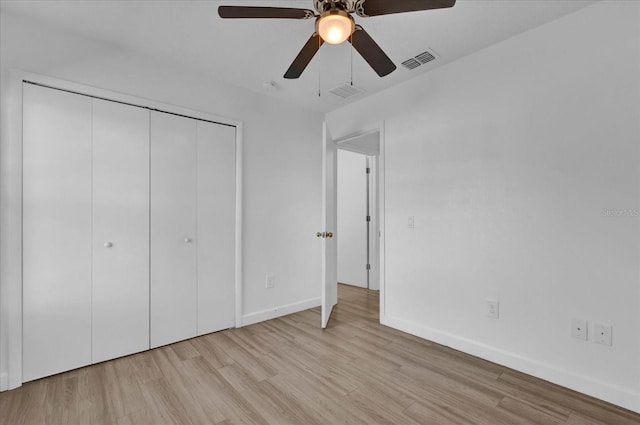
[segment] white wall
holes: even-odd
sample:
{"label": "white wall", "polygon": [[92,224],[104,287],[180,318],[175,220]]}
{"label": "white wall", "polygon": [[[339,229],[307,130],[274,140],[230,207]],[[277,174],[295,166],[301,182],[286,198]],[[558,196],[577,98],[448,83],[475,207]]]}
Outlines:
{"label": "white wall", "polygon": [[[322,115],[309,111],[217,81],[214,76],[194,73],[179,64],[156,63],[122,46],[112,46],[19,18],[3,11],[0,23],[0,76],[2,139],[0,146],[4,166],[9,159],[6,140],[7,128],[9,69],[15,68],[202,111],[243,121],[244,125],[244,228],[243,311],[247,322],[278,316],[294,310],[319,305],[320,287],[320,248],[314,234],[320,226],[321,176],[320,168]],[[7,371],[6,308],[0,313],[0,376]],[[6,197],[8,185],[15,184],[2,174],[2,214],[5,218],[10,203],[17,200]],[[265,275],[275,273],[276,288],[265,290]],[[0,293],[4,295],[5,282],[10,276],[2,269]],[[3,234],[1,249],[6,250],[6,238]],[[5,306],[4,299],[0,299],[0,305]]]}
{"label": "white wall", "polygon": [[366,268],[367,260],[366,205],[367,201],[366,182],[366,156],[358,153],[338,149],[337,172],[337,232],[338,266],[337,270],[338,282],[344,283],[361,287],[367,287],[367,273]]}
{"label": "white wall", "polygon": [[[390,325],[604,399],[640,412],[640,2],[598,2],[597,4],[469,56],[398,86],[328,114],[331,133],[337,138],[373,127],[372,123],[385,119],[386,225],[386,323]],[[571,318],[613,324],[612,348],[570,338]],[[502,314],[498,321],[485,316],[485,299],[499,299]],[[408,229],[407,218],[415,215],[415,229]],[[607,216],[612,209],[618,216]]]}

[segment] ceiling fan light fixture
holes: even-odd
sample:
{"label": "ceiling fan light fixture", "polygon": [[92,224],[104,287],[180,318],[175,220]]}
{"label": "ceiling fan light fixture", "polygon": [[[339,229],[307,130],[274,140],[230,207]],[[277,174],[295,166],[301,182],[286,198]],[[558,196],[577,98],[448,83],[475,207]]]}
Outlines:
{"label": "ceiling fan light fixture", "polygon": [[[384,15],[452,7],[457,0],[313,0],[315,10],[307,9],[284,7],[250,6],[218,6],[218,15],[225,19],[248,18],[298,19],[303,20],[315,18],[315,31],[304,45],[284,75],[285,79],[298,79],[325,41],[331,44],[341,44],[348,39],[353,47],[381,78],[396,70],[396,66],[393,62],[367,32],[360,25],[356,26],[355,21],[351,14],[356,14],[362,18]],[[422,58],[416,57],[422,63],[427,63]]]}
{"label": "ceiling fan light fixture", "polygon": [[340,44],[348,39],[355,30],[355,22],[349,13],[339,9],[334,9],[326,12],[321,15],[316,22],[316,31],[325,42],[332,44]]}

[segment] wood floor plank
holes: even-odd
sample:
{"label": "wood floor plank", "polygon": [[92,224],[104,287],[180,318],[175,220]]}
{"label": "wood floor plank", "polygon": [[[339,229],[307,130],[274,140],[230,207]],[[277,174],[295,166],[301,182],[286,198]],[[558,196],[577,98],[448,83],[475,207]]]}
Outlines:
{"label": "wood floor plank", "polygon": [[191,340],[192,345],[202,357],[203,357],[216,368],[220,368],[234,363],[234,360],[222,349],[221,345],[216,342],[221,337],[222,333],[215,333],[213,334],[205,335]]}
{"label": "wood floor plank", "polygon": [[133,374],[136,378],[138,384],[142,384],[158,380],[164,376],[161,370],[155,362],[150,351],[132,355],[125,358],[126,360],[130,362],[131,367],[130,368],[133,372]]}
{"label": "wood floor plank", "polygon": [[404,414],[411,418],[416,422],[421,424],[440,425],[478,425],[465,417],[458,414],[452,409],[448,409],[430,405],[427,403],[415,403],[405,410]]}
{"label": "wood floor plank", "polygon": [[379,393],[380,397],[386,399],[386,403],[403,410],[420,399],[420,395],[406,389],[402,379],[397,379],[393,372],[380,370],[375,373],[371,373],[371,369],[369,364],[361,361],[354,361],[347,364],[335,366],[341,374],[345,375],[359,384],[359,388],[366,388],[371,391]]}
{"label": "wood floor plank", "polygon": [[183,361],[200,355],[196,348],[192,344],[192,340],[188,340],[172,344],[169,348],[174,351],[174,352],[179,359]]}
{"label": "wood floor plank", "polygon": [[343,383],[333,381],[318,373],[309,370],[309,367],[305,364],[298,362],[291,362],[291,358],[278,355],[272,353],[266,357],[279,371],[277,376],[286,377],[288,381],[297,383],[296,387],[301,390],[311,388],[313,394],[319,397],[329,398],[334,395],[345,396],[349,391]]}
{"label": "wood floor plank", "polygon": [[188,391],[205,414],[211,419],[208,423],[217,423],[221,422],[249,424],[266,423],[261,415],[241,397],[239,392],[228,382],[218,369],[213,368],[206,358],[195,358],[185,362],[184,368]]}
{"label": "wood floor plank", "polygon": [[640,415],[585,395],[524,374],[506,369],[496,384],[503,385],[504,390],[508,392],[514,390],[530,394],[529,399],[533,397],[546,403],[560,406],[570,411],[579,413],[583,417],[608,424],[623,425],[640,425]]}
{"label": "wood floor plank", "polygon": [[146,409],[128,415],[123,417],[119,418],[116,425],[155,425],[152,417]]}
{"label": "wood floor plank", "polygon": [[294,371],[290,373],[276,376],[269,379],[270,383],[284,393],[288,393],[291,399],[295,399],[299,404],[312,412],[316,421],[323,424],[337,424],[341,423],[350,424],[365,424],[367,423],[353,414],[351,410],[333,402],[334,398],[332,394],[326,387],[311,380],[303,379],[298,379]]}
{"label": "wood floor plank", "polygon": [[350,405],[364,413],[369,419],[370,423],[385,424],[393,425],[397,424],[412,425],[420,425],[415,420],[408,416],[404,415],[404,409],[398,409],[397,406],[387,402],[386,398],[381,396],[382,394],[374,389],[366,387],[352,391],[347,398]]}
{"label": "wood floor plank", "polygon": [[277,424],[315,425],[326,424],[530,425],[640,425],[640,415],[527,375],[379,324],[379,298],[377,292],[339,284],[339,300],[326,329],[320,329],[320,309],[316,308],[238,329],[230,329],[27,383],[18,389],[0,393],[0,425],[116,425],[175,424],[186,425]]}
{"label": "wood floor plank", "polygon": [[275,374],[265,363],[261,361],[261,354],[259,353],[252,354],[249,350],[239,345],[232,339],[230,334],[236,331],[240,331],[235,329],[224,333],[218,333],[219,337],[216,341],[229,356],[234,360],[234,364],[225,366],[225,368],[231,367],[233,366],[241,368],[255,380],[263,380]]}
{"label": "wood floor plank", "polygon": [[564,424],[568,421],[568,416],[558,416],[555,411],[542,409],[537,406],[509,397],[504,397],[498,404],[498,409],[503,409],[519,416],[523,416],[529,418],[535,423],[542,423],[552,425]]}
{"label": "wood floor plank", "polygon": [[142,392],[147,404],[148,411],[152,419],[155,424],[174,424],[179,423],[187,425],[191,425],[194,423],[189,416],[189,411],[181,402],[172,388],[170,383],[166,379],[162,378],[154,382],[148,382],[142,385]]}

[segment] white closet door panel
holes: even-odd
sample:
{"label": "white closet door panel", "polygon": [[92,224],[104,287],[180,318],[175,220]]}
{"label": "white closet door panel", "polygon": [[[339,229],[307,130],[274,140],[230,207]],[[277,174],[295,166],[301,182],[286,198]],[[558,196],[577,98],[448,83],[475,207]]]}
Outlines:
{"label": "white closet door panel", "polygon": [[94,363],[149,349],[149,110],[107,101],[95,99],[93,105],[93,294],[92,312],[93,318],[92,359]]}
{"label": "white closet door panel", "polygon": [[235,127],[226,126],[202,121],[197,122],[198,135],[197,155],[198,175],[198,270],[198,331],[199,335],[233,327],[235,323],[235,193],[236,188],[235,175]]}
{"label": "white closet door panel", "polygon": [[23,90],[23,372],[24,382],[86,365],[91,363],[91,124],[91,98],[24,83]]}
{"label": "white closet door panel", "polygon": [[196,230],[196,120],[154,111],[151,115],[151,313],[151,348],[196,336],[197,326]]}

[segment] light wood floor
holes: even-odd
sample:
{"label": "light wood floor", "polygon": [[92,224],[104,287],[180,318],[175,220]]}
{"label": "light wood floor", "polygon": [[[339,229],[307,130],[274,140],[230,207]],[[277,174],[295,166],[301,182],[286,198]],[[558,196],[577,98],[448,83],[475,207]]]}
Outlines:
{"label": "light wood floor", "polygon": [[370,424],[432,424],[507,425],[530,424],[639,425],[640,416],[594,399],[378,324],[378,292],[340,285],[339,301],[327,330],[319,329],[320,315],[317,308],[244,328],[225,331],[31,382],[16,390],[0,393],[0,424],[136,424]]}

